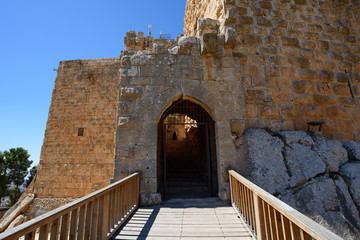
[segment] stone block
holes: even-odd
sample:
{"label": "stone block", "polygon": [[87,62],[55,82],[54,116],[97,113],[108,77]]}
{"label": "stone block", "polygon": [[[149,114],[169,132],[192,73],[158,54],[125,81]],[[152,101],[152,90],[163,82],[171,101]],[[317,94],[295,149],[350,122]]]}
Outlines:
{"label": "stone block", "polygon": [[123,97],[130,98],[128,97],[135,98],[133,97],[137,98],[142,96],[142,87],[136,87],[138,86],[134,87],[136,86],[132,87],[121,87],[120,92],[120,96]]}
{"label": "stone block", "polygon": [[246,127],[246,120],[244,119],[235,119],[230,121],[230,129],[232,133],[237,135],[239,136],[243,135],[244,132]]}
{"label": "stone block", "polygon": [[300,57],[311,58],[315,57],[314,56],[314,51],[311,49],[301,48],[300,47],[299,52]]}
{"label": "stone block", "polygon": [[299,48],[300,46],[299,40],[296,38],[284,37],[281,38],[282,40],[283,47],[284,46],[296,47]]}
{"label": "stone block", "polygon": [[334,84],[333,86],[333,90],[336,95],[341,96],[346,96],[351,97],[351,94],[349,86],[346,84]]}
{"label": "stone block", "polygon": [[247,15],[247,8],[243,7],[239,7],[236,9],[236,13],[239,15]]}
{"label": "stone block", "polygon": [[198,39],[196,37],[192,36],[184,36],[180,38],[179,38],[178,42],[179,48],[179,53],[188,54],[190,54],[192,49],[193,45],[198,44]]}
{"label": "stone block", "polygon": [[258,116],[258,109],[257,105],[253,104],[247,104],[246,107],[246,114],[247,118],[256,117]]}
{"label": "stone block", "polygon": [[201,36],[205,33],[213,33],[217,34],[219,30],[219,26],[216,20],[214,19],[207,18],[205,19],[199,19],[198,21],[197,28],[197,32],[199,36]]}
{"label": "stone block", "polygon": [[303,48],[310,49],[314,49],[316,48],[316,44],[315,41],[303,40],[301,42],[301,47]]}
{"label": "stone block", "polygon": [[330,95],[324,95],[314,94],[313,99],[314,97],[314,103],[318,105],[336,105],[337,103],[336,98],[334,96]]}
{"label": "stone block", "polygon": [[271,27],[272,25],[272,24],[271,20],[264,17],[258,17],[257,19],[256,17],[256,22],[258,26]]}
{"label": "stone block", "polygon": [[318,72],[315,70],[310,69],[306,68],[302,68],[300,69],[299,70],[299,75],[300,79],[305,80],[317,80],[318,78]]}
{"label": "stone block", "polygon": [[271,78],[268,77],[264,77],[260,75],[253,75],[252,78],[252,83],[253,87],[270,87],[272,84]]}
{"label": "stone block", "polygon": [[322,81],[331,82],[335,81],[334,80],[335,75],[334,72],[326,70],[320,70],[320,74],[319,79]]}
{"label": "stone block", "polygon": [[270,119],[278,119],[280,117],[279,110],[278,106],[274,105],[263,105],[259,107],[260,109],[260,116],[261,118]]}
{"label": "stone block", "polygon": [[323,113],[320,108],[319,106],[303,106],[302,108],[302,112],[303,116],[304,116],[312,120],[318,120],[323,118],[324,117]]}
{"label": "stone block", "polygon": [[216,53],[217,47],[217,34],[213,33],[204,33],[200,38],[201,50],[201,54],[204,55],[213,55]]}
{"label": "stone block", "polygon": [[273,54],[273,55],[277,54],[277,47],[261,47],[261,53],[266,54]]}
{"label": "stone block", "polygon": [[246,89],[245,99],[246,103],[263,103],[268,101],[269,97],[268,98],[268,93],[264,90],[252,90],[248,89],[247,91]]}
{"label": "stone block", "polygon": [[243,34],[245,35],[240,35],[239,37],[239,41],[243,43],[243,44],[254,45],[261,44],[262,42],[262,38],[259,36],[251,34]]}
{"label": "stone block", "polygon": [[136,66],[128,66],[124,65],[126,66],[122,66],[120,70],[120,76],[123,77],[137,77],[139,74],[138,67]]}
{"label": "stone block", "polygon": [[270,10],[272,9],[272,3],[267,1],[261,1],[263,2],[259,2],[258,4],[260,8]]}
{"label": "stone block", "polygon": [[300,57],[288,57],[288,61],[290,65],[301,68],[308,68],[310,65],[309,59]]}
{"label": "stone block", "polygon": [[236,32],[233,28],[227,27],[225,31],[225,47],[228,48],[234,48],[236,46],[237,42],[237,36]]}
{"label": "stone block", "polygon": [[286,119],[284,118],[292,118],[296,116],[295,108],[291,105],[281,105],[280,108],[280,113],[282,117],[282,118]]}
{"label": "stone block", "polygon": [[330,106],[326,108],[326,113],[327,117],[334,119],[348,119],[349,117],[349,116],[348,112],[344,109],[337,106]]}
{"label": "stone block", "polygon": [[328,51],[329,49],[329,42],[325,41],[319,41],[319,49],[321,50]]}
{"label": "stone block", "polygon": [[359,99],[347,97],[340,97],[338,98],[338,102],[339,102],[341,107],[354,109],[358,109],[359,107],[360,102]]}
{"label": "stone block", "polygon": [[124,36],[124,43],[127,48],[135,48],[136,46],[136,32],[134,31],[129,31],[126,34],[125,38]]}

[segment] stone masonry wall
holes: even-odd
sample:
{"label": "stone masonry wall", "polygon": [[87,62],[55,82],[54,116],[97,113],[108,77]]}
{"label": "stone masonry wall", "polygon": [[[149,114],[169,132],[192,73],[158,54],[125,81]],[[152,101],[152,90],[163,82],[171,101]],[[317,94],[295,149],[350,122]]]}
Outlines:
{"label": "stone masonry wall", "polygon": [[[172,102],[181,98],[195,102],[204,108],[212,117],[215,122],[215,134],[219,188],[221,192],[226,190],[227,184],[227,170],[236,159],[235,149],[231,135],[231,124],[245,118],[245,103],[243,86],[238,80],[241,75],[239,69],[240,64],[239,59],[231,56],[231,50],[225,48],[225,37],[217,34],[216,32],[212,34],[212,40],[216,39],[215,45],[210,39],[206,40],[191,36],[181,37],[175,42],[163,41],[149,37],[144,37],[142,33],[136,33],[130,30],[125,37],[126,50],[121,53],[121,64],[120,75],[121,81],[119,103],[114,178],[119,179],[135,171],[140,171],[142,176],[141,185],[141,192],[143,197],[150,196],[157,193],[157,161],[158,157],[157,153],[159,145],[158,140],[158,122],[162,114]],[[201,55],[207,51],[214,52],[217,57],[209,55]]]}
{"label": "stone masonry wall", "polygon": [[[327,137],[341,140],[360,139],[360,2],[356,0],[328,1],[306,0],[280,0],[264,1],[242,0],[223,0],[225,15],[224,21],[218,21],[221,33],[225,33],[224,26],[233,28],[237,34],[237,42],[231,53],[240,62],[239,67],[241,74],[239,79],[245,86],[247,128],[261,127],[271,130],[306,130],[308,121],[325,120],[326,122],[322,130]],[[192,16],[198,16],[198,12],[208,8],[205,3],[194,8],[193,1],[188,0],[184,24],[185,34],[196,35],[196,31],[187,30],[195,20]]]}
{"label": "stone masonry wall", "polygon": [[[119,59],[82,60],[64,61],[60,63],[53,93],[38,170],[37,179],[35,183],[35,193],[37,198],[65,198],[69,197],[76,198],[108,185],[113,175],[116,120],[119,85]],[[79,128],[83,128],[83,136],[78,136]]]}

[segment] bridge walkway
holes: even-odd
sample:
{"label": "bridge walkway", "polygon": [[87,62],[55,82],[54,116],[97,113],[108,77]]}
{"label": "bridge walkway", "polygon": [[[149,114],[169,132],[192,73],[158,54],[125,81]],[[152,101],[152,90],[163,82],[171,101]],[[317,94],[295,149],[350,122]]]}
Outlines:
{"label": "bridge walkway", "polygon": [[219,239],[237,239],[248,240],[255,239],[252,234],[250,229],[243,219],[238,217],[230,202],[225,202],[215,198],[206,198],[202,199],[171,199],[159,206],[147,207],[143,207],[139,208],[126,224],[111,238],[112,240],[119,239],[185,239],[208,239],[212,240]]}

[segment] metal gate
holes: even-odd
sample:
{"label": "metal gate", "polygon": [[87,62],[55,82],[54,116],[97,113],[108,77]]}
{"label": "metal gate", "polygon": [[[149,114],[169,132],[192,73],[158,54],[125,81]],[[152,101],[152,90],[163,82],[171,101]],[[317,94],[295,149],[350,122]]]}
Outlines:
{"label": "metal gate", "polygon": [[[209,195],[213,195],[212,173],[211,164],[211,149],[209,136],[210,126],[214,126],[214,122],[209,114],[199,105],[188,100],[181,100],[176,102],[165,111],[160,119],[159,126],[162,131],[162,143],[163,150],[162,154],[163,158],[163,180],[164,186],[163,191],[164,197],[166,196],[167,176],[167,160],[166,143],[167,139],[166,135],[166,130],[167,126],[172,125],[189,125],[193,124],[205,126],[206,152],[207,170]],[[196,123],[185,122],[182,118],[176,119],[170,123],[164,123],[164,120],[171,115],[184,115],[196,121]]]}

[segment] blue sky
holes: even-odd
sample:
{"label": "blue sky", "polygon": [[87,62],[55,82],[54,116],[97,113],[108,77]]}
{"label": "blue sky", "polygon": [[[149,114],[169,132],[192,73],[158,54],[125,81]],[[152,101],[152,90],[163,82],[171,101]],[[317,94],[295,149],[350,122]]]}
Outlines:
{"label": "blue sky", "polygon": [[160,32],[171,34],[173,38],[183,33],[183,22],[186,0],[129,0],[64,0],[60,1],[44,0],[0,0],[0,142],[0,152],[13,147],[22,147],[28,150],[35,164],[39,161],[41,147],[44,135],[54,82],[59,61],[66,60],[117,57],[124,48],[123,39],[128,30],[142,31],[147,35],[149,23],[152,25],[152,35],[158,37]]}

